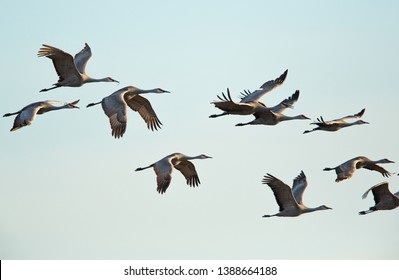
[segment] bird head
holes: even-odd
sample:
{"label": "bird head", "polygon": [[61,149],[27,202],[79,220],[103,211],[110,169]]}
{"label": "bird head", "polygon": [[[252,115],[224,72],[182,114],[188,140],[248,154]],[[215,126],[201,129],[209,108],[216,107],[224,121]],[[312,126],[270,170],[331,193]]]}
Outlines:
{"label": "bird head", "polygon": [[120,82],[110,77],[108,77],[105,79],[109,82],[115,82],[119,84]]}
{"label": "bird head", "polygon": [[170,93],[170,92],[161,88],[156,88],[155,91],[155,93],[161,94],[162,93]]}
{"label": "bird head", "polygon": [[362,120],[359,120],[355,122],[358,124],[368,124],[370,123]]}
{"label": "bird head", "polygon": [[69,103],[66,105],[70,108],[78,108],[79,110],[79,107],[75,105],[81,100],[76,100],[76,101]]}
{"label": "bird head", "polygon": [[331,210],[333,209],[325,205],[321,205],[320,208],[322,210]]}
{"label": "bird head", "polygon": [[204,154],[201,154],[200,157],[202,159],[211,158],[213,158]]}
{"label": "bird head", "polygon": [[390,160],[386,158],[381,160],[380,159],[379,163],[395,163],[395,162]]}
{"label": "bird head", "polygon": [[299,118],[302,119],[309,119],[307,120],[311,119],[307,117],[308,116],[303,115],[299,115]]}

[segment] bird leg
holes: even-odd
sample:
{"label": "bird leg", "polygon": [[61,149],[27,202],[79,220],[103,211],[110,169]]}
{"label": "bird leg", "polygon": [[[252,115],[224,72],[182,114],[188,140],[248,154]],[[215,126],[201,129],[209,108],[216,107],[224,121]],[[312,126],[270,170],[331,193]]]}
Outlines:
{"label": "bird leg", "polygon": [[209,118],[214,118],[226,115],[230,114],[226,112],[219,114],[214,114],[209,116]]}
{"label": "bird leg", "polygon": [[95,103],[91,103],[86,106],[87,108],[93,106],[97,105],[103,102],[102,101]]}
{"label": "bird leg", "polygon": [[59,85],[55,85],[54,87],[49,88],[40,90],[40,92],[45,92],[56,88],[61,87]]}
{"label": "bird leg", "polygon": [[3,117],[7,117],[21,113],[20,112],[19,110],[18,112],[12,113],[7,113],[3,115]]}

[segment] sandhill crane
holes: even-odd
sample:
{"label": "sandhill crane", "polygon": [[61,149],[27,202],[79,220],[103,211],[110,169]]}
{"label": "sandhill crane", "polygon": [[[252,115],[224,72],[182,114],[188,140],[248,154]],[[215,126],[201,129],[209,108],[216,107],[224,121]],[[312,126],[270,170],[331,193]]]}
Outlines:
{"label": "sandhill crane", "polygon": [[258,100],[264,95],[279,86],[282,85],[286,78],[288,71],[287,69],[284,73],[274,80],[267,81],[259,89],[252,92],[246,91],[242,92],[241,102],[234,102],[231,97],[229,89],[227,89],[227,96],[222,92],[222,97],[216,96],[221,100],[219,101],[210,102],[216,107],[224,112],[220,114],[214,114],[208,117],[213,118],[231,114],[238,115],[248,115],[253,114],[254,107],[258,106],[260,102],[264,107],[265,105]]}
{"label": "sandhill crane", "polygon": [[63,109],[80,108],[75,105],[80,101],[78,100],[70,103],[59,101],[53,101],[49,100],[47,101],[42,101],[33,103],[26,106],[20,110],[14,113],[8,113],[2,116],[4,117],[8,117],[13,115],[17,115],[14,121],[13,126],[10,131],[14,131],[28,125],[31,125],[37,114],[43,114],[50,111]]}
{"label": "sandhill crane", "polygon": [[279,213],[272,215],[265,215],[262,217],[270,217],[274,216],[287,217],[295,217],[305,213],[313,212],[315,211],[333,209],[322,204],[320,207],[310,208],[306,207],[303,203],[303,194],[307,186],[307,180],[305,175],[302,170],[301,172],[294,180],[293,184],[292,189],[287,185],[280,180],[273,176],[269,174],[263,177],[262,183],[267,185],[271,188],[273,192],[278,205],[279,205]]}
{"label": "sandhill crane", "polygon": [[119,82],[115,80],[110,77],[99,79],[92,78],[87,75],[85,71],[86,65],[92,54],[90,48],[86,42],[83,49],[73,57],[68,53],[54,47],[44,44],[42,48],[41,47],[38,53],[38,56],[41,57],[45,56],[51,59],[59,78],[58,82],[54,84],[51,88],[43,89],[39,92],[43,92],[64,86],[73,87],[79,87],[86,83],[95,82]]}
{"label": "sandhill crane", "polygon": [[134,171],[141,171],[152,167],[157,175],[157,191],[161,194],[165,193],[167,189],[170,184],[172,177],[173,167],[179,170],[183,175],[186,179],[187,185],[194,187],[199,186],[200,182],[199,178],[194,165],[189,161],[195,159],[206,159],[211,157],[203,154],[193,157],[189,156],[179,153],[173,153],[150,165],[146,167],[139,167]]}
{"label": "sandhill crane", "polygon": [[318,118],[316,122],[310,123],[316,125],[317,125],[317,127],[311,130],[307,130],[303,132],[304,134],[318,130],[331,131],[329,132],[337,131],[343,128],[355,125],[368,124],[370,124],[367,122],[362,120],[358,120],[353,122],[347,122],[349,121],[360,118],[364,114],[365,110],[366,109],[362,109],[359,113],[352,115],[347,116],[342,118],[329,121],[324,121],[323,117]]}
{"label": "sandhill crane", "polygon": [[369,210],[359,212],[360,215],[364,215],[375,211],[382,210],[391,210],[396,208],[399,207],[399,191],[394,194],[393,194],[389,191],[388,182],[383,182],[381,183],[376,185],[372,187],[363,194],[362,198],[365,199],[370,191],[372,191],[374,197],[375,205],[369,208]]}
{"label": "sandhill crane", "polygon": [[235,126],[256,125],[276,125],[283,121],[294,120],[308,120],[309,118],[304,115],[291,116],[287,116],[281,113],[287,108],[292,108],[297,101],[299,97],[299,90],[297,90],[292,96],[282,101],[281,103],[274,107],[269,108],[260,105],[255,108],[253,114],[255,118],[253,121],[246,123],[239,123]]}
{"label": "sandhill crane", "polygon": [[351,178],[356,170],[356,169],[365,168],[370,170],[374,170],[380,172],[384,177],[388,177],[392,174],[377,164],[390,163],[395,163],[388,159],[383,159],[375,161],[369,159],[363,156],[359,156],[349,160],[336,167],[332,168],[327,167],[322,170],[327,171],[335,170],[337,177],[335,181],[339,182],[343,180]]}
{"label": "sandhill crane", "polygon": [[147,124],[148,129],[155,130],[161,127],[162,124],[158,118],[149,101],[139,94],[152,93],[170,93],[168,91],[158,88],[147,90],[140,89],[133,86],[128,86],[118,90],[100,101],[100,102],[87,104],[87,108],[101,103],[104,111],[109,119],[112,131],[112,135],[116,138],[122,137],[126,130],[127,120],[127,106],[129,106],[132,110],[137,111]]}

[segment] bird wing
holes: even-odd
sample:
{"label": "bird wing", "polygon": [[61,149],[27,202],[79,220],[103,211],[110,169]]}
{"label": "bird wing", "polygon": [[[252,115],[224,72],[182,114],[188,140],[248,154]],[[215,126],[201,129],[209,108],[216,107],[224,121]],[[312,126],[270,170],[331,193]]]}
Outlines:
{"label": "bird wing", "polygon": [[365,199],[370,191],[372,191],[374,198],[374,200],[376,204],[382,201],[386,201],[391,199],[392,197],[392,193],[389,191],[388,182],[383,182],[374,186],[369,189],[362,195],[362,199]]}
{"label": "bird wing", "polygon": [[127,118],[127,106],[124,100],[123,95],[128,91],[124,88],[123,88],[108,96],[102,99],[102,107],[105,113],[109,118],[110,123],[112,131],[112,135],[116,138],[122,137],[126,130]]}
{"label": "bird wing", "polygon": [[302,204],[303,206],[303,194],[308,184],[307,181],[306,176],[302,170],[301,173],[294,179],[293,184],[292,190],[294,197],[298,204]]}
{"label": "bird wing", "polygon": [[351,178],[356,170],[356,165],[363,160],[360,157],[358,158],[354,158],[336,167],[335,170],[337,175],[337,179],[334,181],[338,182],[347,179]]}
{"label": "bird wing", "polygon": [[341,118],[328,121],[323,121],[325,120],[321,117],[317,119],[317,122],[311,123],[323,127],[328,126],[332,126],[336,124],[339,124],[346,123],[351,120],[359,118],[364,114],[365,110],[366,109],[362,109],[359,113],[353,115],[349,115]]}
{"label": "bird wing", "polygon": [[30,125],[33,120],[34,120],[37,113],[37,112],[40,108],[44,102],[36,102],[26,106],[22,109],[20,110],[19,114],[15,117],[14,121],[13,126],[10,131],[14,131],[27,125]]}
{"label": "bird wing", "polygon": [[51,59],[59,78],[58,82],[65,80],[76,80],[81,79],[80,74],[75,65],[73,57],[69,54],[57,48],[47,45],[43,44],[43,47],[39,49],[38,56],[40,57],[45,56]]}
{"label": "bird wing", "polygon": [[130,108],[135,111],[137,111],[147,124],[148,129],[154,130],[155,129],[156,130],[161,127],[162,123],[161,123],[152,107],[150,102],[145,98],[140,95],[136,94],[128,95],[130,94],[125,94],[124,97],[125,101]]}
{"label": "bird wing", "polygon": [[376,164],[372,163],[368,163],[364,165],[363,168],[365,168],[369,170],[372,170],[377,171],[383,175],[384,177],[388,177],[392,174],[391,173],[387,171],[387,170],[380,166]]}
{"label": "bird wing", "polygon": [[78,53],[75,55],[74,60],[76,67],[80,73],[85,74],[86,71],[85,71],[88,60],[91,58],[92,54],[91,49],[87,43],[85,43],[85,45],[83,49]]}
{"label": "bird wing", "polygon": [[172,177],[173,167],[168,157],[162,159],[156,163],[155,163],[153,167],[155,172],[157,176],[157,191],[161,194],[165,193],[171,182]]}
{"label": "bird wing", "polygon": [[276,201],[280,208],[279,210],[280,212],[288,208],[299,208],[299,207],[293,195],[291,188],[280,180],[273,176],[269,174],[268,174],[263,178],[262,182],[263,184],[267,184],[272,190],[274,194]]}
{"label": "bird wing", "polygon": [[194,165],[193,163],[187,160],[183,160],[178,162],[176,163],[178,164],[174,164],[174,167],[180,171],[186,179],[187,185],[194,187],[198,186],[200,183],[200,181]]}
{"label": "bird wing", "polygon": [[227,97],[222,91],[222,96],[217,95],[220,101],[218,101],[210,102],[213,104],[219,109],[225,112],[232,114],[248,115],[253,114],[253,106],[250,105],[246,103],[237,103],[232,100],[230,93],[229,88],[227,88]]}
{"label": "bird wing", "polygon": [[359,113],[353,115],[349,115],[341,118],[340,119],[336,119],[328,122],[329,123],[335,123],[339,122],[340,123],[349,121],[360,118],[364,114],[365,110],[366,109],[362,109]]}
{"label": "bird wing", "polygon": [[282,85],[286,78],[288,71],[287,69],[286,71],[277,78],[276,79],[265,82],[260,88],[261,89],[256,90],[251,93],[247,92],[244,94],[242,94],[241,102],[245,102],[244,103],[258,100],[264,95],[279,86]]}
{"label": "bird wing", "polygon": [[277,105],[269,108],[272,112],[277,113],[281,113],[287,108],[293,108],[293,107],[296,103],[298,100],[300,91],[298,90],[297,89],[293,95],[285,99]]}

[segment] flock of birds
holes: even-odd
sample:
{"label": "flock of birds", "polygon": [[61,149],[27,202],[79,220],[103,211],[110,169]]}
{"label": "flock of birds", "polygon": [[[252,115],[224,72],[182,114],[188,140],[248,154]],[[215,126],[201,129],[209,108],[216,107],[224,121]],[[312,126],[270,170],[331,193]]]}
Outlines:
{"label": "flock of birds", "polygon": [[[259,89],[252,92],[247,90],[243,92],[239,103],[232,100],[229,88],[227,88],[227,93],[216,97],[220,100],[212,102],[216,108],[221,109],[223,113],[210,115],[210,119],[228,115],[253,115],[255,119],[249,122],[236,124],[236,126],[253,125],[276,125],[283,121],[296,120],[310,120],[305,115],[289,116],[283,114],[285,109],[294,107],[299,98],[299,90],[273,107],[268,107],[263,103],[259,101],[263,96],[284,83],[287,76],[288,69],[277,78],[266,82]],[[128,86],[118,90],[96,103],[91,103],[86,106],[89,107],[101,104],[104,112],[109,119],[112,135],[116,138],[121,138],[126,131],[128,107],[139,113],[147,125],[148,129],[155,130],[160,129],[162,124],[148,100],[141,95],[148,93],[156,93],[160,94],[170,92],[159,88],[145,90],[132,86]],[[61,87],[79,87],[86,83],[99,82],[119,82],[109,77],[98,79],[89,77],[86,73],[86,65],[93,53],[87,43],[80,52],[73,56],[57,48],[43,44],[38,53],[38,57],[47,57],[52,60],[55,69],[59,77],[58,81],[49,88],[42,89],[41,93]],[[273,215],[264,215],[263,217],[279,216],[292,217],[314,211],[332,209],[324,205],[313,208],[308,207],[303,204],[303,194],[307,186],[306,174],[302,171],[294,180],[292,188],[271,174],[264,176],[262,183],[267,185],[271,188],[279,208],[279,212]],[[157,177],[157,191],[161,194],[165,193],[171,182],[174,167],[181,172],[186,180],[188,186],[197,187],[200,183],[198,174],[191,160],[198,159],[206,159],[211,157],[203,154],[192,157],[179,153],[173,153],[146,167],[137,168],[136,171],[141,171],[153,167]],[[6,113],[4,117],[16,115],[11,132],[31,124],[37,115],[56,110],[78,108],[79,99],[71,103],[59,101],[48,100],[30,104],[13,113]],[[337,182],[351,178],[356,170],[362,168],[376,171],[387,177],[392,174],[377,164],[393,163],[393,161],[385,159],[374,161],[360,155],[333,168],[324,168],[325,172],[333,170],[337,173]],[[389,190],[387,181],[372,187],[364,193],[363,198],[367,197],[368,193],[372,191],[375,203],[369,210],[359,212],[360,216],[379,210],[389,210],[399,207],[399,192],[392,194]],[[318,118],[316,122],[311,123],[315,128],[302,132],[308,133],[320,130],[331,132],[355,125],[369,124],[361,119],[366,109],[362,109],[359,113],[328,121],[324,121],[323,117]]]}

